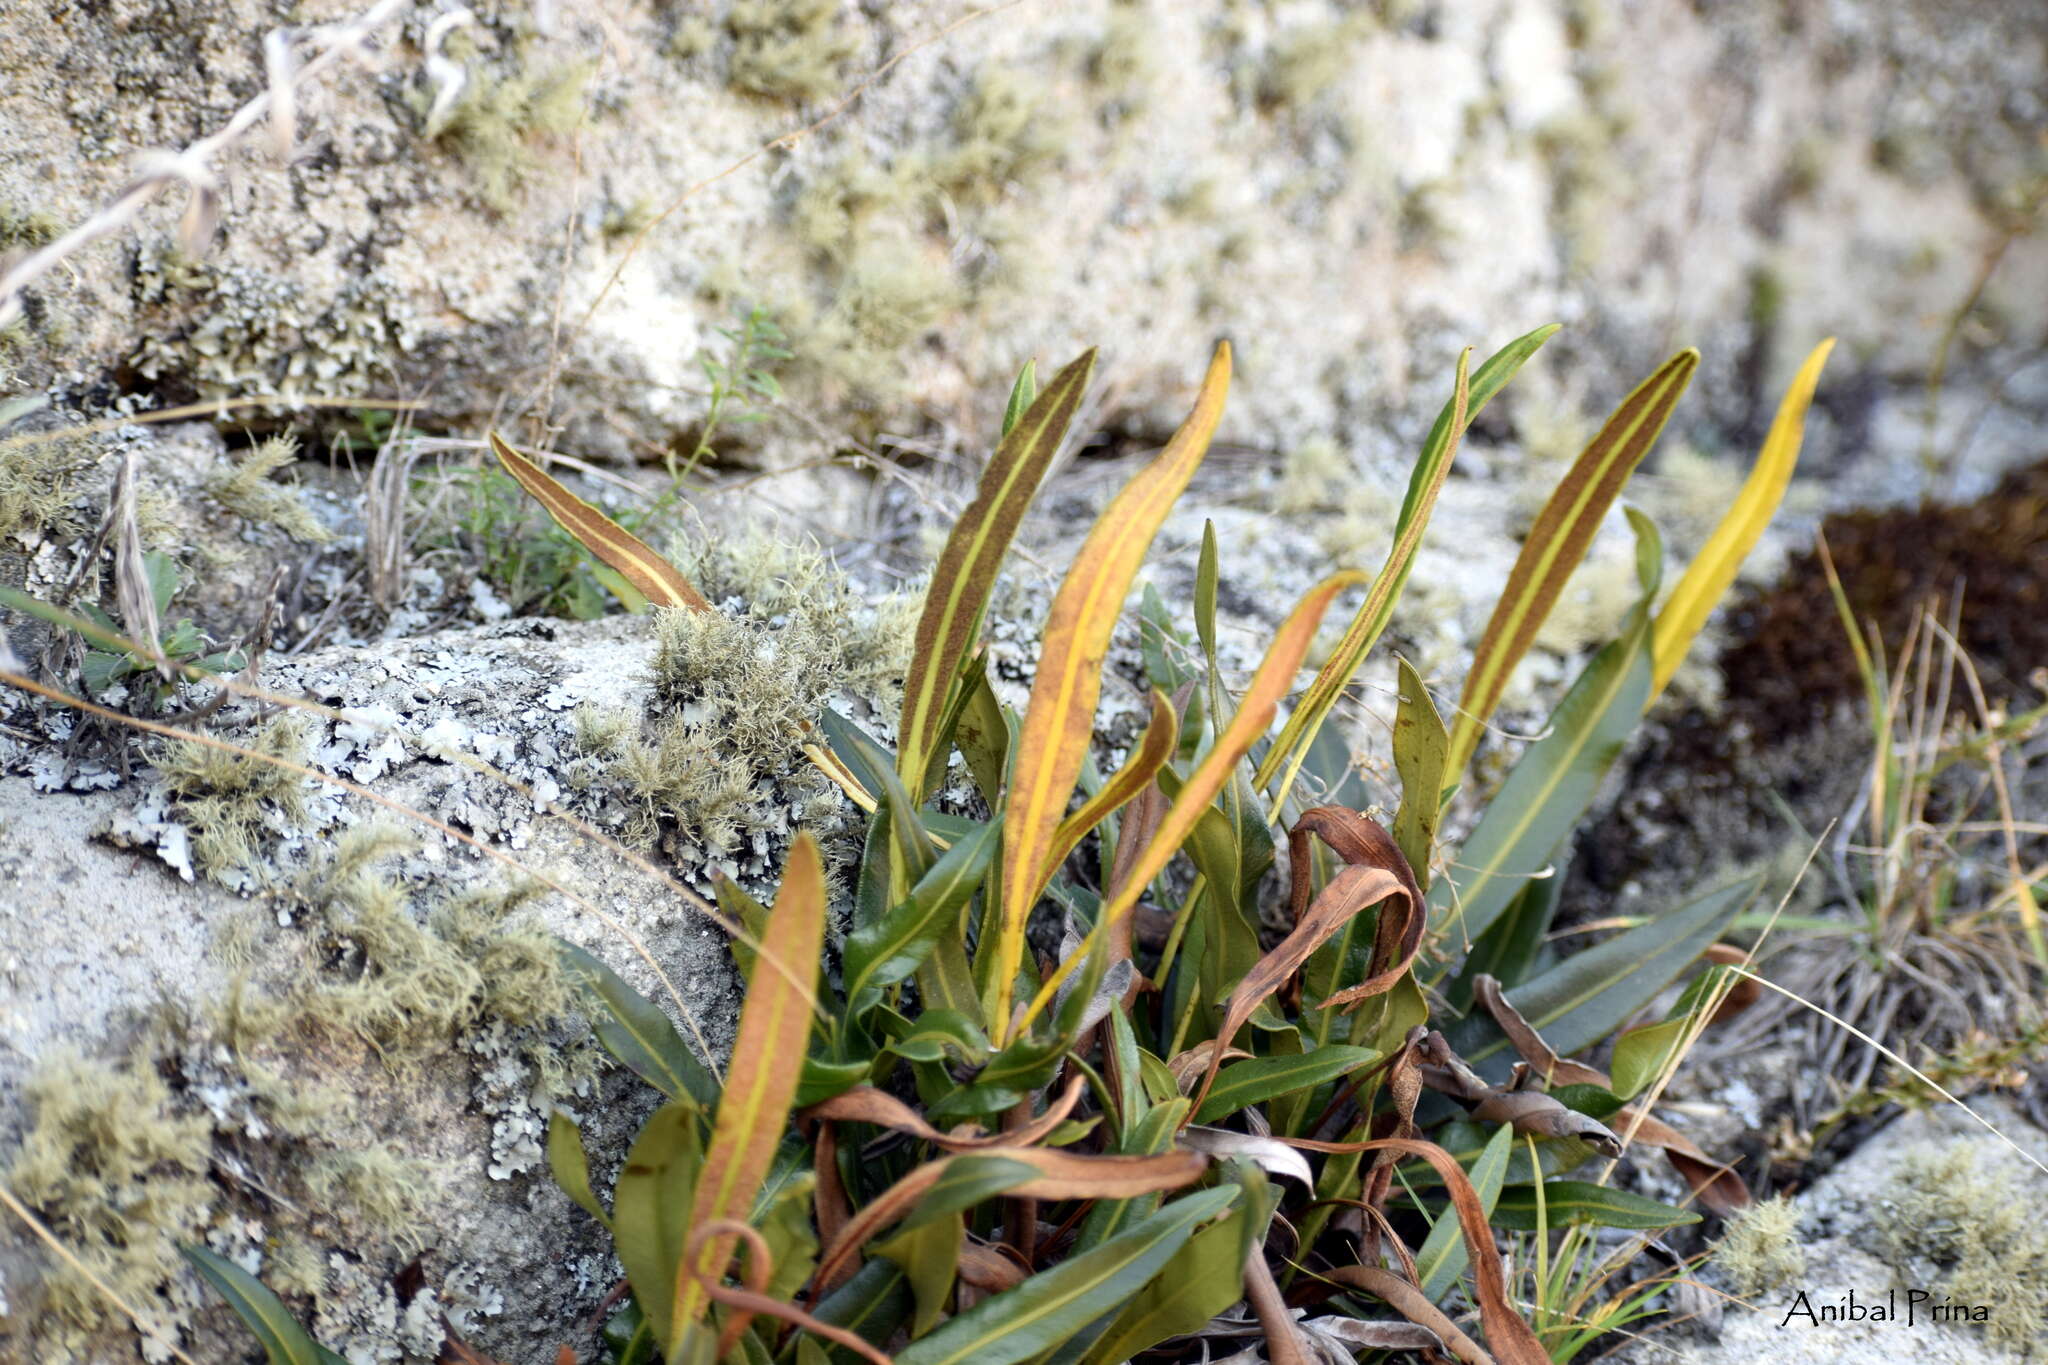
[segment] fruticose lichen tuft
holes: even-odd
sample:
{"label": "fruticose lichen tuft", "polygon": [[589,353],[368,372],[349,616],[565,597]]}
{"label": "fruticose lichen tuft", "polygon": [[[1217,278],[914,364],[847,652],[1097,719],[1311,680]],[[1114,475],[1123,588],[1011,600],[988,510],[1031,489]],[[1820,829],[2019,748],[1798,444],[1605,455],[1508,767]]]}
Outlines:
{"label": "fruticose lichen tuft", "polygon": [[1713,1260],[1729,1274],[1739,1294],[1754,1295],[1797,1279],[1806,1271],[1806,1253],[1798,1238],[1799,1211],[1789,1198],[1778,1196],[1741,1210],[1729,1223],[1722,1241],[1714,1250]]}
{"label": "fruticose lichen tuft", "polygon": [[1904,1273],[1918,1260],[1940,1268],[1939,1291],[1957,1303],[1992,1306],[1985,1333],[1993,1343],[2032,1359],[2048,1359],[2048,1226],[2040,1221],[2041,1191],[2037,1178],[1987,1166],[1977,1144],[1956,1143],[1939,1147],[1924,1144],[1905,1153],[1892,1184],[1875,1209],[1873,1219],[1884,1257]]}
{"label": "fruticose lichen tuft", "polygon": [[738,89],[770,97],[803,100],[817,99],[837,91],[843,83],[845,64],[859,49],[859,39],[840,21],[840,0],[736,0],[726,23],[737,41],[728,72],[731,84]]}
{"label": "fruticose lichen tuft", "polygon": [[301,544],[324,544],[332,538],[332,533],[315,516],[294,484],[275,482],[269,476],[293,464],[297,453],[297,440],[288,434],[271,438],[250,449],[240,460],[212,473],[205,482],[206,492],[230,512],[257,526],[273,526]]}

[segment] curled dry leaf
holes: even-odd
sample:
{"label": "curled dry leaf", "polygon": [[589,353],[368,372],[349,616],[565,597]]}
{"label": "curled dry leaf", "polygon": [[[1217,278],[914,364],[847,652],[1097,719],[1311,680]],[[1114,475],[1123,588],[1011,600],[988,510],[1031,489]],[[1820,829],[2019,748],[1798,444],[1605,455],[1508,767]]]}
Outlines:
{"label": "curled dry leaf", "polygon": [[1518,1133],[1539,1138],[1562,1138],[1582,1141],[1610,1159],[1622,1155],[1622,1145],[1618,1137],[1603,1124],[1589,1116],[1570,1109],[1552,1096],[1541,1091],[1500,1089],[1490,1094],[1471,1111],[1472,1118],[1481,1122],[1511,1124]]}
{"label": "curled dry leaf", "polygon": [[[1222,1051],[1261,1003],[1294,976],[1308,959],[1353,917],[1372,905],[1400,898],[1400,914],[1387,910],[1380,916],[1366,980],[1321,1002],[1326,1009],[1352,1003],[1389,990],[1408,969],[1419,949],[1426,912],[1418,884],[1391,836],[1380,825],[1345,807],[1325,806],[1305,811],[1289,835],[1295,928],[1244,975],[1228,998],[1213,1053],[1193,1105],[1198,1112],[1222,1063]],[[1346,864],[1311,901],[1311,836],[1320,837]]]}
{"label": "curled dry leaf", "polygon": [[1245,1050],[1233,1047],[1219,1047],[1217,1040],[1205,1040],[1178,1054],[1165,1064],[1181,1095],[1190,1094],[1201,1077],[1219,1062],[1251,1058],[1253,1054]]}
{"label": "curled dry leaf", "polygon": [[987,1294],[1004,1292],[1022,1283],[1028,1273],[1004,1249],[969,1237],[963,1241],[958,1258],[959,1278]]}
{"label": "curled dry leaf", "polygon": [[1474,998],[1502,1030],[1521,1057],[1549,1084],[1591,1084],[1606,1088],[1610,1085],[1608,1076],[1598,1069],[1561,1058],[1507,999],[1498,980],[1490,975],[1482,974],[1475,978],[1473,988]]}
{"label": "curled dry leaf", "polygon": [[1084,1076],[1072,1076],[1063,1094],[1041,1115],[1016,1128],[986,1135],[972,1125],[964,1125],[942,1132],[905,1103],[871,1086],[858,1086],[804,1110],[800,1115],[802,1119],[859,1122],[906,1132],[952,1153],[1030,1146],[1042,1140],[1067,1119],[1087,1086]]}

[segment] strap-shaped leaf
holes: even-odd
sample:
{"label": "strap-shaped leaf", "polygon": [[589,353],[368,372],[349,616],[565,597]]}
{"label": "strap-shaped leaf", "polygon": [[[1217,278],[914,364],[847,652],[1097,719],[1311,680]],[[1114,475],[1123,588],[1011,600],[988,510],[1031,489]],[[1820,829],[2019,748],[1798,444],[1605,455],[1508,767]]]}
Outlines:
{"label": "strap-shaped leaf", "polygon": [[592,505],[581,500],[493,432],[489,434],[493,450],[508,473],[547,510],[551,517],[599,560],[625,578],[647,600],[658,605],[709,611],[709,605],[692,584],[668,561]]}
{"label": "strap-shaped leaf", "polygon": [[[1259,768],[1254,784],[1273,791],[1276,811],[1281,806],[1313,738],[1386,627],[1415,562],[1428,521],[1466,428],[1533,354],[1559,329],[1552,323],[1515,339],[1468,375],[1469,351],[1461,356],[1452,398],[1439,413],[1413,470],[1395,530],[1394,545],[1367,598]],[[1277,789],[1270,785],[1285,771]]]}
{"label": "strap-shaped leaf", "polygon": [[1136,746],[1106,782],[1057,828],[1041,881],[1048,884],[1062,863],[1083,838],[1107,817],[1124,806],[1161,775],[1179,740],[1178,722],[1170,702],[1155,688],[1151,694],[1151,711],[1147,726]]}
{"label": "strap-shaped leaf", "polygon": [[614,1187],[612,1219],[614,1249],[658,1340],[667,1341],[671,1333],[675,1285],[689,1231],[685,1213],[703,1161],[699,1112],[687,1101],[671,1101],[657,1110],[640,1129]]}
{"label": "strap-shaped leaf", "polygon": [[874,923],[861,927],[846,940],[845,976],[848,1017],[858,1016],[879,1002],[881,991],[909,976],[922,964],[985,879],[1000,837],[1000,826],[990,822],[957,842],[929,868],[907,897]]}
{"label": "strap-shaped leaf", "polygon": [[1331,576],[1305,594],[1276,633],[1231,722],[1180,789],[1155,834],[1134,863],[1122,888],[1102,905],[1083,951],[1069,956],[1047,980],[1022,1017],[1026,1026],[1047,1006],[1060,985],[1088,955],[1094,943],[1131,911],[1148,887],[1185,842],[1254,743],[1266,734],[1281,698],[1287,693],[1328,607],[1338,593],[1363,581],[1361,573],[1346,572]]}
{"label": "strap-shaped leaf", "polygon": [[1016,1288],[986,1300],[895,1355],[898,1365],[1016,1365],[1057,1347],[1111,1309],[1125,1303],[1147,1285],[1182,1247],[1200,1224],[1223,1212],[1240,1194],[1236,1187],[1205,1191],[1177,1200],[1100,1246],[1030,1278]]}
{"label": "strap-shaped leaf", "polygon": [[319,1345],[266,1286],[235,1263],[197,1246],[180,1246],[181,1253],[216,1292],[222,1296],[264,1347],[270,1365],[348,1365],[342,1356]]}
{"label": "strap-shaped leaf", "polygon": [[[915,635],[912,662],[905,679],[903,711],[899,728],[898,770],[906,784],[922,785],[933,750],[941,743],[940,724],[951,687],[970,648],[1002,560],[1079,407],[1097,356],[1092,348],[1060,371],[1006,428],[1006,433],[982,476],[975,499],[956,522],[934,568]],[[1028,366],[1011,395],[1013,409],[1034,379]]]}
{"label": "strap-shaped leaf", "polygon": [[[718,1104],[712,1135],[690,1207],[688,1226],[695,1228],[721,1219],[745,1221],[786,1129],[801,1070],[794,1062],[806,1054],[815,1003],[815,974],[822,955],[826,904],[822,863],[816,843],[806,831],[792,842],[762,947],[763,960],[751,977],[728,1072],[728,1082]],[[690,1264],[677,1267],[674,1316],[666,1340],[672,1349],[708,1305],[702,1279],[723,1277],[737,1239],[728,1235],[706,1238]],[[773,970],[775,963],[789,964],[791,971]],[[797,979],[807,966],[810,979]]]}
{"label": "strap-shaped leaf", "polygon": [[601,1011],[593,1020],[593,1031],[614,1058],[673,1099],[688,1099],[707,1109],[718,1101],[719,1087],[707,1069],[685,1043],[666,1014],[599,959],[579,947],[563,942],[558,949],[572,976],[581,978]]}
{"label": "strap-shaped leaf", "polygon": [[[1542,1187],[1542,1223],[1548,1230],[1575,1223],[1625,1229],[1660,1229],[1699,1222],[1701,1216],[1628,1191],[1577,1180],[1547,1180]],[[1497,1227],[1528,1233],[1539,1230],[1537,1192],[1534,1184],[1520,1184],[1504,1188],[1490,1218]]]}
{"label": "strap-shaped leaf", "polygon": [[[1569,957],[1546,972],[1505,993],[1508,1001],[1559,1055],[1569,1055],[1603,1040],[1696,961],[1744,909],[1760,886],[1760,877],[1752,876],[1703,894],[1673,911]],[[1476,1013],[1445,1031],[1455,1051],[1475,1065],[1510,1046],[1491,1021]]]}
{"label": "strap-shaped leaf", "polygon": [[[1431,1301],[1439,1301],[1463,1272],[1469,1261],[1456,1214],[1448,1207],[1437,1219],[1416,1256],[1416,1266],[1422,1292]],[[1501,1123],[1470,1168],[1469,1178],[1482,1213],[1490,1219],[1500,1195],[1515,1137],[1513,1126]]]}
{"label": "strap-shaped leaf", "polygon": [[[1171,1337],[1196,1332],[1243,1297],[1243,1266],[1254,1248],[1254,1223],[1248,1195],[1227,1216],[1194,1234],[1151,1283],[1141,1292],[1085,1357],[1089,1365],[1118,1365]],[[1248,1183],[1261,1193],[1266,1185],[1263,1173],[1250,1163]]]}
{"label": "strap-shaped leaf", "polygon": [[622,1064],[673,1099],[687,1099],[706,1109],[718,1102],[719,1086],[679,1034],[665,1012],[630,986],[600,959],[575,945],[562,942],[558,950],[573,979],[580,977],[599,1008],[592,1025],[601,1044]]}
{"label": "strap-shaped leaf", "polygon": [[1552,713],[1546,735],[1526,750],[1430,897],[1437,923],[1471,940],[1478,940],[1533,876],[1554,874],[1549,862],[1566,835],[1576,825],[1642,715],[1651,683],[1648,609],[1657,589],[1662,542],[1647,518],[1629,508],[1638,539],[1638,565],[1642,596],[1624,624],[1622,637],[1599,650]]}
{"label": "strap-shaped leaf", "polygon": [[1678,353],[1638,386],[1607,420],[1552,493],[1527,536],[1475,654],[1453,726],[1447,773],[1461,774],[1517,663],[1526,653],[1626,481],[1661,432],[1700,362],[1699,352],[1689,348]]}
{"label": "strap-shaped leaf", "polygon": [[1420,675],[1405,658],[1398,661],[1398,704],[1392,744],[1402,795],[1392,831],[1396,843],[1408,861],[1421,889],[1428,890],[1448,754],[1448,732]]}
{"label": "strap-shaped leaf", "polygon": [[1196,1123],[1211,1124],[1252,1105],[1293,1092],[1307,1090],[1374,1063],[1381,1055],[1373,1048],[1330,1044],[1305,1053],[1247,1059],[1221,1069],[1194,1117]]}
{"label": "strap-shaped leaf", "polygon": [[1737,499],[1680,580],[1656,620],[1651,643],[1655,660],[1652,699],[1664,690],[1711,611],[1734,580],[1737,571],[1776,512],[1796,464],[1803,439],[1805,417],[1835,339],[1829,338],[1815,347],[1799,369],[1780,404],[1756,462]]}
{"label": "strap-shaped leaf", "polygon": [[1202,460],[1222,414],[1231,370],[1231,351],[1219,343],[1192,412],[1161,453],[1121,490],[1097,520],[1071,566],[1050,608],[1004,813],[1005,832],[998,932],[990,976],[987,1016],[991,1032],[1000,1041],[1009,1037],[1011,1002],[1024,947],[1024,928],[1043,888],[1044,865],[1090,744],[1109,640],[1139,566],[1161,524]]}

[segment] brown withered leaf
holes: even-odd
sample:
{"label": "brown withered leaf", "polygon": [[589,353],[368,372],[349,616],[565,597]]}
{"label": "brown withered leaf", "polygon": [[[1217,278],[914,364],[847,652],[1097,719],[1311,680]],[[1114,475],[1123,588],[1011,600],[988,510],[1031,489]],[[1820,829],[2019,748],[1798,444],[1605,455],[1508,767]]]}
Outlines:
{"label": "brown withered leaf", "polygon": [[860,1122],[909,1133],[953,1153],[1030,1146],[1046,1137],[1063,1123],[1077,1104],[1086,1085],[1085,1077],[1073,1075],[1063,1093],[1043,1114],[1018,1127],[990,1135],[965,1126],[941,1132],[907,1104],[871,1086],[858,1086],[802,1111],[802,1119]]}
{"label": "brown withered leaf", "polygon": [[959,1276],[963,1281],[986,1293],[992,1294],[1006,1291],[1022,1283],[1028,1273],[1004,1249],[969,1236],[963,1240],[958,1259]]}
{"label": "brown withered leaf", "polygon": [[904,1217],[944,1174],[951,1162],[964,1156],[996,1155],[1034,1167],[1040,1174],[1005,1192],[1006,1197],[1033,1199],[1124,1199],[1181,1188],[1198,1180],[1209,1165],[1209,1157],[1197,1151],[1179,1150],[1152,1156],[1090,1155],[1033,1147],[1007,1147],[1000,1150],[953,1154],[913,1169],[856,1214],[822,1256],[813,1283],[834,1283],[836,1274],[877,1233]]}
{"label": "brown withered leaf", "polygon": [[1608,1088],[1611,1083],[1606,1073],[1595,1068],[1561,1058],[1506,998],[1497,979],[1482,973],[1474,981],[1474,998],[1502,1030],[1521,1057],[1549,1084],[1590,1084]]}
{"label": "brown withered leaf", "polygon": [[1280,1139],[1295,1147],[1330,1153],[1373,1152],[1384,1151],[1427,1160],[1440,1175],[1457,1216],[1473,1270],[1477,1300],[1488,1345],[1495,1359],[1508,1365],[1550,1365],[1550,1358],[1533,1330],[1508,1301],[1503,1273],[1485,1212],[1465,1170],[1450,1153],[1434,1143],[1400,1138],[1383,1138],[1351,1143],[1330,1143],[1301,1139]]}
{"label": "brown withered leaf", "polygon": [[[1261,1003],[1287,983],[1309,958],[1353,917],[1371,906],[1398,898],[1401,903],[1398,916],[1390,909],[1380,914],[1366,980],[1321,1002],[1326,1009],[1355,1002],[1389,990],[1408,969],[1419,949],[1426,911],[1414,874],[1385,829],[1356,812],[1342,807],[1324,806],[1305,811],[1289,833],[1294,929],[1247,972],[1230,994],[1216,1044],[1191,1112],[1198,1111],[1214,1081],[1224,1050]],[[1310,902],[1312,882],[1311,837],[1319,837],[1346,863]]]}
{"label": "brown withered leaf", "polygon": [[1703,1205],[1724,1218],[1753,1203],[1745,1182],[1726,1163],[1717,1163],[1687,1136],[1641,1108],[1632,1106],[1618,1111],[1614,1116],[1619,1132],[1628,1135],[1629,1140],[1660,1148]]}
{"label": "brown withered leaf", "polygon": [[1339,1267],[1321,1272],[1324,1278],[1367,1292],[1391,1306],[1411,1323],[1433,1334],[1441,1348],[1448,1350],[1465,1365],[1493,1365],[1493,1358],[1477,1343],[1464,1333],[1413,1284],[1383,1267],[1371,1266]]}
{"label": "brown withered leaf", "polygon": [[1586,1143],[1607,1158],[1618,1158],[1622,1153],[1622,1145],[1618,1137],[1597,1119],[1570,1109],[1552,1096],[1541,1091],[1497,1089],[1471,1111],[1471,1118],[1482,1122],[1511,1124],[1518,1133],[1541,1138],[1573,1139]]}

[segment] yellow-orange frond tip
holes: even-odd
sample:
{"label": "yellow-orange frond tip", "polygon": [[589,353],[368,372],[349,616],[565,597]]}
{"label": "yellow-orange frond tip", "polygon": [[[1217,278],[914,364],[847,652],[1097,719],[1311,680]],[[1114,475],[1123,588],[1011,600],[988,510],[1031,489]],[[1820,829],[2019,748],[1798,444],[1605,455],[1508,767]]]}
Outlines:
{"label": "yellow-orange frond tip", "polygon": [[653,604],[709,611],[708,603],[681,572],[668,561],[592,505],[576,497],[536,465],[513,449],[495,430],[488,436],[495,454],[508,473],[547,510],[552,518],[600,561],[618,573]]}
{"label": "yellow-orange frond tip", "polygon": [[1650,697],[1653,701],[1669,683],[1710,613],[1733,582],[1743,560],[1754,547],[1779,506],[1794,470],[1803,440],[1805,420],[1822,371],[1836,340],[1830,337],[1815,347],[1800,367],[1783,398],[1752,471],[1727,514],[1694,559],[1654,622],[1652,636],[1654,672]]}

